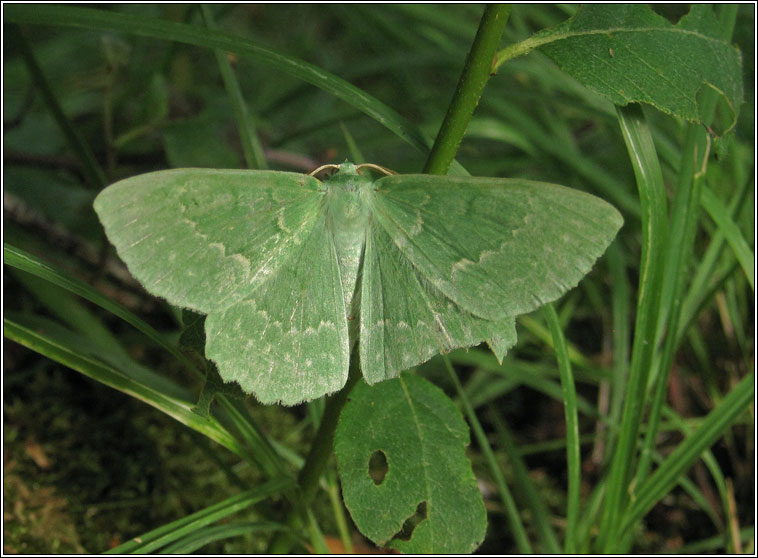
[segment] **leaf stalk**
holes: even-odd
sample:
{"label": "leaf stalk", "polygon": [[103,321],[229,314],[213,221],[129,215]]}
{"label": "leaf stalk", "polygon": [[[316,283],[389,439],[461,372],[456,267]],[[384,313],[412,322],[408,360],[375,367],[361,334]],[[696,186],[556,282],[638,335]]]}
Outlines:
{"label": "leaf stalk", "polygon": [[[341,412],[348,399],[348,395],[361,377],[358,362],[358,354],[355,349],[351,355],[348,379],[344,387],[327,398],[325,407],[319,427],[306,460],[298,475],[297,482],[301,498],[299,508],[290,510],[286,523],[291,526],[307,518],[307,509],[317,490],[319,481],[333,450],[335,432]],[[269,547],[269,553],[279,554],[288,553],[294,541],[288,533],[279,532]]]}

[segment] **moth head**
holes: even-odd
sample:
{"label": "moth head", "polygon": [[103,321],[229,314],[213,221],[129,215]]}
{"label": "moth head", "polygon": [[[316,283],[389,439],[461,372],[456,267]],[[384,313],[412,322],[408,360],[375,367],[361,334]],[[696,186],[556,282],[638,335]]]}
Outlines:
{"label": "moth head", "polygon": [[346,161],[339,165],[337,165],[338,169],[337,174],[348,177],[355,177],[359,175],[359,167],[352,163],[346,160]]}
{"label": "moth head", "polygon": [[369,169],[380,172],[385,175],[393,175],[397,174],[396,172],[376,164],[366,163],[356,165],[346,160],[341,164],[328,164],[320,166],[309,174],[311,176],[315,176],[325,171],[330,170],[336,171],[329,176],[332,176],[339,174],[346,176],[356,176],[364,174],[362,169]]}

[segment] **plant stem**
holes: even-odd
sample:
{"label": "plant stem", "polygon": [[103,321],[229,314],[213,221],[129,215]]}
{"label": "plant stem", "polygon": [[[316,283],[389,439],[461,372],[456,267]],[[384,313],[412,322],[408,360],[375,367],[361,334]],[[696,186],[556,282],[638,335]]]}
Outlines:
{"label": "plant stem", "polygon": [[493,65],[495,71],[503,64],[509,60],[527,54],[536,48],[545,44],[555,41],[555,37],[546,36],[544,37],[532,37],[508,46],[497,53]]}
{"label": "plant stem", "polygon": [[335,431],[342,409],[347,401],[349,393],[360,378],[357,354],[355,350],[351,356],[349,377],[343,389],[327,398],[326,404],[317,433],[303,467],[298,476],[298,484],[301,490],[305,503],[310,502],[318,486],[318,482],[326,464],[332,452]]}
{"label": "plant stem", "polygon": [[478,103],[482,92],[493,70],[493,60],[511,9],[511,5],[487,5],[485,9],[475,38],[467,58],[454,95],[426,163],[424,172],[430,174],[446,174],[454,158],[474,110]]}
{"label": "plant stem", "polygon": [[[351,353],[349,376],[345,386],[338,392],[328,397],[318,430],[314,439],[309,453],[297,479],[300,496],[300,506],[296,509],[291,509],[287,518],[287,524],[293,526],[306,517],[307,507],[315,494],[319,480],[331,455],[333,449],[334,435],[342,409],[347,401],[348,395],[360,378],[357,351]],[[278,554],[288,553],[294,541],[288,533],[280,532],[272,542],[268,552]]]}

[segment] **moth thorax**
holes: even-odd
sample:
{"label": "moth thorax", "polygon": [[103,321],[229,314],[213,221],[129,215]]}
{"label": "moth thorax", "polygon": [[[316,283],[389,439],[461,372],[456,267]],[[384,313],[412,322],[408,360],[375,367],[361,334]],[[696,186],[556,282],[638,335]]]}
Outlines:
{"label": "moth thorax", "polygon": [[367,203],[361,194],[361,190],[364,186],[359,180],[348,180],[333,184],[329,184],[329,189],[327,197],[327,210],[334,226],[334,233],[344,233],[350,235],[360,233],[366,226],[369,210]]}

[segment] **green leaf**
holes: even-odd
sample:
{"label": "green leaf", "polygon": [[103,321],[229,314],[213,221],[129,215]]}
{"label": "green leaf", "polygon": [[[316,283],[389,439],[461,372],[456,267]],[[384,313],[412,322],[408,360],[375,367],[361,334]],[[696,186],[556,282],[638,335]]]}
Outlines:
{"label": "green leaf", "polygon": [[635,102],[647,103],[664,112],[695,122],[701,122],[700,98],[704,91],[711,88],[718,93],[730,112],[730,128],[735,124],[743,98],[741,59],[739,51],[727,41],[720,38],[711,6],[697,5],[674,26],[644,4],[590,4],[581,7],[573,17],[558,26],[535,35],[530,40],[557,63],[561,68],[582,83],[620,106]]}
{"label": "green leaf", "polygon": [[[370,387],[365,384],[357,385],[344,409],[336,432],[335,445],[345,504],[362,533],[378,544],[387,545],[406,553],[471,553],[482,542],[486,529],[486,510],[464,448],[469,444],[468,428],[452,401],[439,389],[420,377],[406,374],[399,378]],[[410,539],[393,538],[410,518],[419,521],[413,529]],[[386,471],[371,471],[372,460],[381,462],[383,455]]]}
{"label": "green leaf", "polygon": [[600,256],[621,225],[621,215],[607,203],[588,194],[553,185],[519,180],[444,177],[424,175],[389,176],[376,180],[349,162],[323,183],[311,176],[275,171],[228,171],[184,169],[140,175],[112,185],[99,195],[94,205],[108,235],[132,273],[152,293],[182,307],[206,314],[206,356],[215,362],[224,381],[235,381],[265,403],[293,404],[334,392],[346,383],[351,348],[360,337],[360,368],[369,384],[388,379],[438,353],[487,341],[499,360],[515,342],[514,316],[553,300],[574,286]]}

